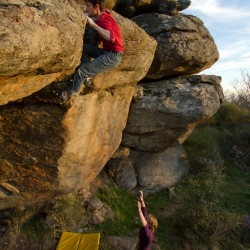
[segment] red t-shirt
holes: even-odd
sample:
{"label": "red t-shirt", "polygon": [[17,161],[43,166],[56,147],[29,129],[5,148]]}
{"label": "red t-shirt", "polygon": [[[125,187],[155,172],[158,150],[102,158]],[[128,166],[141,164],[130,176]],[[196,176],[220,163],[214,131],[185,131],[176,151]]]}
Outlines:
{"label": "red t-shirt", "polygon": [[122,39],[119,28],[111,13],[107,10],[105,10],[102,15],[100,19],[98,20],[97,24],[102,28],[110,31],[110,41],[105,40],[102,36],[100,36],[103,44],[103,49],[105,50],[109,50],[115,52],[124,52],[124,48],[123,46]]}

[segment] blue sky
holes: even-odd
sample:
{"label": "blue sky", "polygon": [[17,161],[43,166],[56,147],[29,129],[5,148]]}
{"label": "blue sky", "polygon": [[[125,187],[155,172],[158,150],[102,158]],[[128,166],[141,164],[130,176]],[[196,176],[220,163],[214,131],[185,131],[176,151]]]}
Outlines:
{"label": "blue sky", "polygon": [[229,83],[236,78],[240,78],[241,74],[241,69],[247,69],[250,71],[250,0],[190,0],[193,2],[188,9],[182,11],[182,13],[195,15],[203,21],[206,28],[207,28],[214,39],[220,54],[220,59],[210,68],[200,73],[203,74],[212,74],[222,76],[222,84],[224,91],[229,90],[233,90]]}

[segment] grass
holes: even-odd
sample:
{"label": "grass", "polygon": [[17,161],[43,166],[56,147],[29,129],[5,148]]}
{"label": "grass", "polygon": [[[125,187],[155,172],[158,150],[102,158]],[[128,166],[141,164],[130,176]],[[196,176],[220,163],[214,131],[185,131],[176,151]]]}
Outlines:
{"label": "grass", "polygon": [[[250,239],[249,237],[242,240],[238,232],[242,231],[241,222],[241,216],[248,213],[250,205],[249,193],[250,181],[249,168],[243,167],[244,162],[243,159],[237,159],[229,157],[229,151],[232,146],[236,145],[240,148],[250,148],[249,140],[245,138],[250,136],[250,124],[241,122],[241,118],[244,113],[237,107],[233,104],[225,103],[215,116],[213,125],[208,127],[197,128],[185,143],[191,161],[192,173],[185,181],[178,186],[178,191],[183,198],[184,210],[180,210],[180,218],[177,222],[182,231],[183,242],[193,249],[198,249],[205,246],[208,249],[215,247],[219,247],[219,249],[249,249],[250,245]],[[204,164],[198,160],[201,157],[211,160],[212,164]]]}
{"label": "grass", "polygon": [[[156,232],[152,250],[166,250],[231,249],[235,250],[250,249],[250,226],[244,225],[241,218],[245,214],[249,214],[250,202],[250,163],[248,159],[250,152],[250,122],[242,120],[243,114],[234,104],[225,103],[212,119],[208,123],[196,128],[185,143],[191,165],[190,174],[173,188],[156,194],[152,194],[145,198],[148,212],[153,214],[158,218],[159,226]],[[26,249],[54,249],[60,237],[62,231],[76,231],[83,227],[86,233],[101,232],[101,243],[100,250],[113,250],[106,242],[106,236],[112,235],[119,236],[129,236],[137,239],[140,226],[137,214],[136,197],[129,192],[117,188],[112,181],[100,188],[96,195],[102,201],[108,204],[115,213],[115,219],[110,219],[96,227],[90,223],[90,215],[86,208],[83,197],[78,195],[70,195],[57,198],[51,205],[29,212],[21,212],[16,218],[16,226],[9,230],[9,241],[14,247],[8,249],[24,249],[19,246],[30,246]],[[232,145],[237,145],[244,154],[240,159],[230,157],[229,152]],[[48,217],[52,223],[48,227]]]}
{"label": "grass", "polygon": [[110,186],[112,187],[107,187],[103,188],[97,193],[97,197],[98,197],[103,201],[110,205],[112,209],[115,213],[115,220],[108,220],[104,223],[99,226],[100,231],[108,235],[118,235],[116,236],[124,235],[133,236],[135,230],[139,227],[135,224],[139,224],[135,219],[135,213],[137,204],[136,203],[136,198],[131,194],[118,188]]}

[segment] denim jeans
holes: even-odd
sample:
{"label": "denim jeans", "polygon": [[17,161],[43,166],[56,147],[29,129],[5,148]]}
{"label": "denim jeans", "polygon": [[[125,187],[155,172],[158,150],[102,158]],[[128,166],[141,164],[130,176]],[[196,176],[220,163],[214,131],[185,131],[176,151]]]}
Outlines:
{"label": "denim jeans", "polygon": [[[73,81],[74,82],[70,83],[69,88],[71,92],[70,94],[72,94],[72,92],[78,92],[85,81],[86,78],[92,77],[111,69],[117,67],[120,63],[122,59],[123,53],[117,52],[110,52],[92,45],[88,44],[84,44],[84,47],[80,65],[75,72]],[[91,58],[95,58],[92,61]]]}

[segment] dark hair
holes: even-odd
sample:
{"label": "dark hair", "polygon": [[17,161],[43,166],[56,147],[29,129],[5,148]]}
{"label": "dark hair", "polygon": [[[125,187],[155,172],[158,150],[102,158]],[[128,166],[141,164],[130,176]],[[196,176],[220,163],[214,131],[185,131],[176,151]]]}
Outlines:
{"label": "dark hair", "polygon": [[96,4],[98,4],[101,11],[104,11],[105,7],[105,0],[85,0],[85,2],[89,2],[93,4],[94,7]]}

